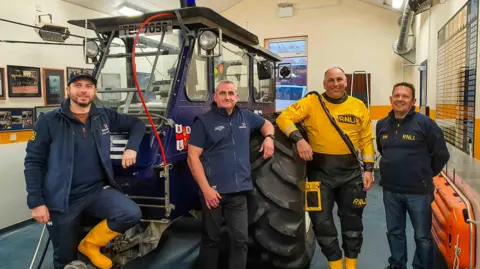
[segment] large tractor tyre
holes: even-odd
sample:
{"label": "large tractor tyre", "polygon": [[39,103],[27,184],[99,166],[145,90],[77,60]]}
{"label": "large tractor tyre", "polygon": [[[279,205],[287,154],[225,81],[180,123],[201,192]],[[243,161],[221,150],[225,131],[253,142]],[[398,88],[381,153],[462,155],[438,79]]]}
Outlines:
{"label": "large tractor tyre", "polygon": [[307,220],[304,208],[304,186],[306,171],[306,163],[297,154],[295,145],[275,125],[275,148],[274,157],[267,159],[263,159],[263,152],[259,152],[264,139],[260,132],[251,133],[250,154],[252,177],[254,188],[249,198],[249,265],[260,266],[264,268],[297,269],[308,268],[315,252],[316,240],[311,225],[306,225]]}

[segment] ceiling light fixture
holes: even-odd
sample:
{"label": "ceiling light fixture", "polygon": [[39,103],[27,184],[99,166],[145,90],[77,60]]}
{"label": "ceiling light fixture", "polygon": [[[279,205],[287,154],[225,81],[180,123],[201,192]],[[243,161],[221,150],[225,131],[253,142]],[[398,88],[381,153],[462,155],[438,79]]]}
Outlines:
{"label": "ceiling light fixture", "polygon": [[144,13],[142,12],[137,10],[129,7],[127,6],[121,6],[119,10],[120,13],[126,16],[132,16],[141,15]]}
{"label": "ceiling light fixture", "polygon": [[392,7],[396,9],[400,9],[403,6],[404,0],[392,0]]}

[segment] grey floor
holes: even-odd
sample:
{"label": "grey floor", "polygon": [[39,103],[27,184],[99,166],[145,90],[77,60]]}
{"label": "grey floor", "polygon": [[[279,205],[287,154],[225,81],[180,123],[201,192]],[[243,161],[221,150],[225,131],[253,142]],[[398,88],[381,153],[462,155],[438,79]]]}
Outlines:
{"label": "grey floor", "polygon": [[[150,269],[186,269],[191,267],[197,257],[199,249],[198,223],[179,222],[177,226],[172,226],[169,230],[162,245],[150,254],[127,265],[125,269],[135,268]],[[389,249],[385,233],[386,229],[381,187],[375,184],[368,194],[368,205],[365,210],[364,219],[364,242],[362,252],[359,258],[358,269],[382,269],[386,266],[389,255]],[[29,225],[0,235],[0,269],[25,269],[29,268],[34,253],[43,227],[38,224]],[[318,245],[310,268],[321,269],[328,269],[328,265]],[[411,263],[414,250],[413,231],[411,225],[407,219],[408,252],[409,268],[412,268]],[[52,268],[52,251],[50,246],[43,264],[42,268]],[[439,269],[447,268],[438,256],[439,262],[432,268]],[[49,233],[45,232],[44,241]],[[35,262],[33,269],[37,266]]]}

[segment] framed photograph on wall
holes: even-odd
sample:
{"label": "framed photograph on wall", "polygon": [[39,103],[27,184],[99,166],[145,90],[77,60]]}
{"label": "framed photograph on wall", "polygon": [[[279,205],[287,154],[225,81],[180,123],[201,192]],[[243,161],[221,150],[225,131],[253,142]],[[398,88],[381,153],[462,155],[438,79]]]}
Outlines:
{"label": "framed photograph on wall", "polygon": [[0,132],[9,131],[14,131],[29,130],[33,129],[33,108],[0,108]]}
{"label": "framed photograph on wall", "polygon": [[43,68],[43,74],[42,79],[43,77],[44,98],[44,102],[45,106],[53,105],[57,105],[61,103],[65,98],[65,74],[63,69],[47,69]]}
{"label": "framed photograph on wall", "polygon": [[40,68],[35,67],[17,66],[13,66],[9,65],[7,68],[8,92],[8,97],[41,97],[42,93],[41,89]]}
{"label": "framed photograph on wall", "polygon": [[33,110],[33,122],[34,124],[37,120],[39,116],[40,117],[43,113],[56,109],[60,107],[60,105],[51,105],[47,106],[35,106]]}
{"label": "framed photograph on wall", "polygon": [[5,100],[6,98],[6,83],[5,68],[0,68],[0,100]]}

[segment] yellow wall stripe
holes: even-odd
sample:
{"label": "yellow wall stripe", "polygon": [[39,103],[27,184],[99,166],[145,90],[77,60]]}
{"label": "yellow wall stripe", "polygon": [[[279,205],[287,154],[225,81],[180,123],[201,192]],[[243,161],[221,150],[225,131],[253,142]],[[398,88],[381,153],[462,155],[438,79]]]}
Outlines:
{"label": "yellow wall stripe", "polygon": [[474,158],[478,160],[480,160],[480,118],[476,118],[478,119],[475,119],[474,136]]}
{"label": "yellow wall stripe", "polygon": [[436,111],[434,109],[430,109],[430,114],[429,115],[431,119],[436,120]]}
{"label": "yellow wall stripe", "polygon": [[[371,120],[379,120],[388,116],[388,114],[391,110],[393,108],[389,105],[385,106],[370,106],[370,114]],[[419,112],[419,107],[416,107],[416,111]]]}
{"label": "yellow wall stripe", "polygon": [[391,106],[389,105],[387,106],[370,106],[370,114],[371,120],[379,120],[387,116],[388,116],[388,114],[391,110]]}
{"label": "yellow wall stripe", "polygon": [[27,130],[25,131],[18,131],[0,132],[0,145],[4,144],[8,144],[24,142],[28,141],[32,136],[33,132],[32,130]]}

